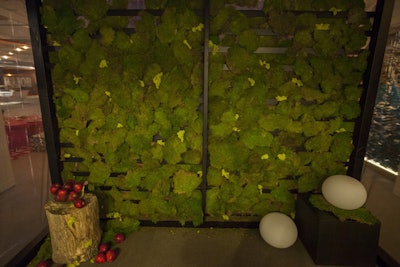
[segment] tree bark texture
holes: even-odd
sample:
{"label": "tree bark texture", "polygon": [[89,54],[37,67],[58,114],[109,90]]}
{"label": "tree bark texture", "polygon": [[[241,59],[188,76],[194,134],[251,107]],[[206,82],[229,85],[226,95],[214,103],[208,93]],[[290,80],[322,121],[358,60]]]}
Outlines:
{"label": "tree bark texture", "polygon": [[83,208],[76,208],[72,203],[48,201],[45,206],[46,215],[48,220],[52,249],[52,259],[55,263],[62,264],[69,264],[85,262],[93,258],[98,252],[98,246],[100,242],[102,233],[100,227],[99,219],[98,202],[97,197],[92,194],[85,194],[84,197],[86,204]]}

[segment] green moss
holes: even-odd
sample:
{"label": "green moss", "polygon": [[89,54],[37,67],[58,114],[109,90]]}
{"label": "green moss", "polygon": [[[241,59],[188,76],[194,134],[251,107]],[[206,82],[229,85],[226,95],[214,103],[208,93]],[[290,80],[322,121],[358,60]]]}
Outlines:
{"label": "green moss", "polygon": [[186,221],[191,221],[194,226],[200,226],[203,221],[203,212],[201,208],[201,204],[202,200],[201,192],[197,191],[192,193],[189,197],[182,195],[176,195],[176,194],[171,197],[170,203],[176,207],[177,214],[179,218],[181,225],[185,225]]}
{"label": "green moss", "polygon": [[[143,9],[134,21],[134,32],[126,31],[129,16],[106,16],[109,9],[126,8],[127,0],[96,2],[96,8],[92,8],[93,0],[75,1],[44,0],[42,9],[43,21],[48,30],[50,45],[59,45],[50,56],[56,108],[61,142],[70,142],[73,146],[62,151],[84,160],[74,166],[66,164],[62,176],[71,177],[71,171],[78,169],[90,172],[89,180],[97,193],[109,195],[102,202],[108,212],[116,211],[123,215],[123,223],[112,219],[105,227],[107,236],[117,229],[128,232],[136,228],[138,218],[143,217],[156,221],[166,218],[175,219],[184,224],[191,220],[196,226],[202,223],[201,195],[197,188],[201,182],[200,173],[203,156],[203,108],[202,97],[204,85],[203,47],[204,33],[203,17],[194,8],[203,8],[202,1],[164,0],[147,0],[146,9],[163,9],[160,17]],[[232,5],[255,5],[257,1],[229,1],[218,0],[210,2],[210,21],[208,81],[208,152],[209,160],[207,184],[215,187],[207,191],[207,213],[226,220],[235,215],[262,215],[270,211],[281,211],[291,215],[294,208],[290,189],[306,192],[315,190],[321,183],[321,177],[346,172],[345,166],[352,151],[351,138],[354,126],[353,120],[359,116],[359,99],[362,89],[358,87],[366,66],[368,51],[358,51],[365,41],[364,32],[370,28],[359,1],[338,0],[333,8],[330,2],[317,0],[295,1],[264,1],[263,17],[248,17]],[[333,17],[322,18],[311,12],[291,12],[289,11],[331,10]],[[278,48],[279,53],[259,53],[258,47]],[[108,193],[99,190],[100,186],[113,187]],[[349,15],[348,20],[336,15],[342,11]],[[112,172],[124,172],[118,177],[109,177]],[[260,193],[260,189],[268,189],[271,193]]]}
{"label": "green moss", "polygon": [[312,205],[317,208],[321,210],[333,213],[339,220],[343,221],[348,220],[352,220],[372,225],[380,222],[379,220],[365,208],[359,208],[355,210],[344,210],[336,207],[330,204],[326,201],[322,195],[315,195],[315,194],[310,196],[309,200]]}
{"label": "green moss", "polygon": [[245,30],[239,35],[238,36],[237,40],[239,45],[243,46],[244,47],[248,50],[251,51],[255,51],[259,46],[259,39],[255,32],[252,30]]}
{"label": "green moss", "polygon": [[274,136],[270,133],[265,131],[263,131],[260,129],[251,129],[247,130],[244,130],[244,131],[240,133],[240,139],[245,145],[247,148],[252,149],[257,146],[264,147],[269,147],[272,141],[273,137]]}
{"label": "green moss", "polygon": [[45,261],[51,259],[52,255],[52,251],[50,235],[48,235],[45,239],[43,243],[41,245],[34,259],[31,260],[27,266],[30,267],[35,267],[41,261]]}
{"label": "green moss", "polygon": [[[213,34],[217,34],[220,32],[225,31],[229,28],[229,23],[234,14],[237,14],[234,8],[233,7],[219,8],[217,6],[222,4],[217,1],[215,1],[211,7],[210,13],[217,13],[211,18],[210,25],[210,33]],[[213,7],[215,7],[215,12],[213,8]]]}
{"label": "green moss", "polygon": [[214,143],[210,143],[208,148],[210,152],[210,162],[211,166],[221,169],[224,168],[230,170],[241,170],[247,168],[247,159],[249,154],[249,150],[242,145],[233,143],[225,142],[221,143],[218,142]]}
{"label": "green moss", "polygon": [[293,35],[295,31],[295,24],[292,22],[295,21],[295,16],[293,13],[289,12],[279,12],[275,10],[273,10],[268,13],[268,23],[273,31],[277,34],[280,35]]}
{"label": "green moss", "polygon": [[83,26],[83,21],[79,20],[73,10],[69,1],[56,1],[44,1],[43,5],[41,9],[42,15],[42,21],[44,25],[47,29],[52,35],[52,39],[58,42],[66,40],[67,36],[71,35],[78,29]]}
{"label": "green moss", "polygon": [[183,170],[180,170],[174,174],[173,179],[173,192],[176,194],[189,194],[193,192],[199,186],[202,181],[202,180],[197,174]]}
{"label": "green moss", "polygon": [[100,19],[105,17],[107,12],[110,7],[107,1],[103,0],[102,1],[90,0],[85,0],[81,1],[77,0],[72,0],[70,1],[77,15],[79,15],[83,16],[90,21],[96,21]]}

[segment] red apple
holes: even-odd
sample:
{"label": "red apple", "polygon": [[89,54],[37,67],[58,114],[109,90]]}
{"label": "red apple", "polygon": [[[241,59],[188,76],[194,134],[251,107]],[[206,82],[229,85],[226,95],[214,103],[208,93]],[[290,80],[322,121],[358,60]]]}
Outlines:
{"label": "red apple", "polygon": [[81,182],[75,182],[73,186],[73,189],[76,193],[80,193],[82,191],[84,184]]}
{"label": "red apple", "polygon": [[68,181],[65,183],[64,182],[63,188],[69,190],[67,191],[71,191],[73,190],[74,182],[75,181],[70,180]]}
{"label": "red apple", "polygon": [[110,244],[108,243],[103,243],[99,245],[99,252],[104,252],[104,253],[108,251],[110,247]]}
{"label": "red apple", "polygon": [[59,183],[55,183],[50,186],[50,190],[51,194],[55,195],[57,192],[59,188],[60,190],[61,186]]}
{"label": "red apple", "polygon": [[67,200],[69,201],[73,201],[78,199],[79,198],[78,194],[74,191],[70,191],[68,195],[68,196]]}
{"label": "red apple", "polygon": [[74,206],[77,208],[83,208],[86,204],[86,203],[84,199],[78,199],[74,201]]}
{"label": "red apple", "polygon": [[102,263],[106,262],[106,254],[102,252],[101,252],[97,254],[95,258],[95,262],[98,263]]}
{"label": "red apple", "polygon": [[106,261],[108,262],[112,262],[116,259],[117,255],[117,251],[115,249],[111,249],[107,251],[106,254]]}
{"label": "red apple", "polygon": [[50,267],[50,262],[47,260],[43,260],[39,262],[36,266],[37,267]]}
{"label": "red apple", "polygon": [[114,235],[114,241],[117,243],[122,243],[125,239],[125,237],[123,233],[118,233]]}
{"label": "red apple", "polygon": [[57,191],[56,195],[55,200],[61,202],[63,202],[67,200],[68,196],[68,190],[64,189],[65,188],[61,188]]}

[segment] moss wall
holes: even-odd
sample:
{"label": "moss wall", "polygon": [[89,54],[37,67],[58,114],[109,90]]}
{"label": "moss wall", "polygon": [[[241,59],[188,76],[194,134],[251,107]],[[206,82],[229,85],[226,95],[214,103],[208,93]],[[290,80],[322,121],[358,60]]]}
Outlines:
{"label": "moss wall", "polygon": [[[101,205],[101,216],[106,219],[108,230],[129,232],[138,226],[139,219],[172,220],[200,225],[205,218],[229,220],[233,216],[261,216],[272,210],[293,214],[295,193],[317,190],[328,175],[346,173],[346,165],[353,149],[352,140],[354,121],[360,114],[359,100],[368,51],[361,49],[366,43],[365,31],[371,27],[365,15],[363,1],[264,1],[263,6],[257,1],[212,1],[206,13],[203,1],[145,1],[146,10],[127,10],[128,1],[71,0],[67,1],[43,0],[42,21],[47,30],[49,46],[54,48],[50,55],[54,96],[62,146],[63,179],[88,180],[90,190],[98,195]],[[206,209],[202,208],[202,198],[206,194]],[[208,54],[204,58],[203,51],[208,48]],[[203,134],[207,142],[203,149]]]}

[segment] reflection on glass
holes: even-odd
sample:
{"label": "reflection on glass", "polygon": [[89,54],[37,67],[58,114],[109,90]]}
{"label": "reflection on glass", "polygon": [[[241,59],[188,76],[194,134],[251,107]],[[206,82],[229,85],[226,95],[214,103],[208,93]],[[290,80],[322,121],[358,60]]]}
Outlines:
{"label": "reflection on glass", "polygon": [[0,266],[4,266],[14,257],[30,242],[46,229],[47,223],[44,212],[43,207],[48,198],[49,175],[45,147],[42,119],[30,41],[29,28],[27,20],[25,0],[16,0],[10,1],[0,0],[0,107],[1,111],[0,116]]}
{"label": "reflection on glass", "polygon": [[392,22],[391,30],[387,41],[387,45],[384,58],[376,102],[371,126],[366,154],[366,159],[372,163],[380,166],[397,175],[400,164],[400,105],[400,24],[394,27]]}

